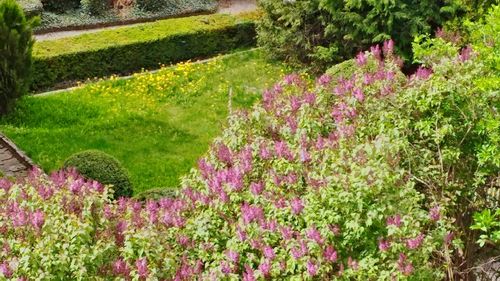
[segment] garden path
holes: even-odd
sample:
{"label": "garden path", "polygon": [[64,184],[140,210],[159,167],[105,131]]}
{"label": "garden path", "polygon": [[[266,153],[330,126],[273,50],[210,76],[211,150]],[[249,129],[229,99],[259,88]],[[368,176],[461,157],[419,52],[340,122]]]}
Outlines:
{"label": "garden path", "polygon": [[[217,13],[221,13],[238,14],[244,12],[254,11],[257,7],[256,0],[223,0],[219,6]],[[126,26],[131,26],[141,24],[136,22],[135,24],[98,28],[82,30],[64,31],[35,35],[36,40],[39,41],[58,39],[68,37],[70,37],[82,34],[99,32],[103,30],[114,29],[120,28]]]}
{"label": "garden path", "polygon": [[0,171],[4,176],[15,177],[22,177],[27,175],[28,171],[32,169],[33,163],[25,154],[16,147],[14,143],[9,140],[8,138],[1,134],[0,135]]}

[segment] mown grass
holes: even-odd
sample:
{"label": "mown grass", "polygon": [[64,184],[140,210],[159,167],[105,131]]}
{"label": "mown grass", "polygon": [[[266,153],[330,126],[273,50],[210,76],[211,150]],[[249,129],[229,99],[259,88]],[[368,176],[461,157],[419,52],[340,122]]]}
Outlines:
{"label": "mown grass", "polygon": [[112,79],[82,86],[74,90],[47,96],[29,96],[21,99],[11,114],[0,120],[0,129],[31,157],[47,172],[61,168],[64,160],[73,153],[88,149],[98,149],[117,157],[130,173],[135,193],[157,187],[174,187],[178,185],[179,177],[190,169],[207,149],[212,139],[220,133],[228,114],[228,94],[231,87],[233,94],[232,105],[237,108],[249,107],[260,97],[261,91],[283,75],[285,68],[281,64],[267,61],[260,50],[252,50],[218,58],[202,64],[184,63],[152,73],[139,74],[128,80]]}

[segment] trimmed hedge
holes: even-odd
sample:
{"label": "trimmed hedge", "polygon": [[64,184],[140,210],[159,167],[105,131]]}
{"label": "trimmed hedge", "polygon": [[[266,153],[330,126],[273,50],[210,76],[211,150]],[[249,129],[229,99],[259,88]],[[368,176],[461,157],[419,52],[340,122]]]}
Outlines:
{"label": "trimmed hedge", "polygon": [[88,179],[91,179],[105,185],[113,185],[114,195],[115,198],[124,197],[131,197],[133,192],[132,186],[127,171],[116,158],[101,151],[97,150],[89,150],[74,154],[67,159],[64,163],[64,168],[75,168],[79,174]]}
{"label": "trimmed hedge", "polygon": [[126,28],[122,28],[55,40],[42,41],[35,44],[34,53],[34,78],[32,86],[32,90],[41,90],[51,87],[61,82],[79,80],[116,74],[125,74],[145,68],[154,68],[161,64],[167,64],[201,57],[205,57],[243,47],[253,46],[255,42],[255,27],[253,21],[229,15],[224,15],[201,16],[164,20]]}

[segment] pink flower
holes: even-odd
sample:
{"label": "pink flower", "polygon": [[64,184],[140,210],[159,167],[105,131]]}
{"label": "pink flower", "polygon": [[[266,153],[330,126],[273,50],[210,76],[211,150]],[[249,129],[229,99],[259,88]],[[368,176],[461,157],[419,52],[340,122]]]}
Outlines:
{"label": "pink flower", "polygon": [[472,48],[469,44],[466,48],[462,49],[462,50],[459,56],[460,61],[464,62],[470,59],[473,50]]}
{"label": "pink flower", "polygon": [[70,186],[70,191],[75,194],[79,194],[84,184],[83,178],[82,180],[81,178],[72,182]]}
{"label": "pink flower", "polygon": [[419,67],[416,72],[412,77],[412,78],[417,79],[426,80],[431,76],[432,72],[432,70],[427,68],[421,67]]}
{"label": "pink flower", "polygon": [[410,239],[407,240],[406,243],[407,248],[412,249],[416,249],[421,246],[422,243],[424,239],[424,234],[420,233],[417,237]]}
{"label": "pink flower", "polygon": [[328,85],[331,81],[332,77],[327,74],[325,74],[323,75],[318,78],[318,82],[317,83],[322,86],[324,86]]}
{"label": "pink flower", "polygon": [[148,266],[146,258],[143,258],[136,260],[135,266],[136,264],[137,272],[138,274],[141,279],[147,279],[149,274],[148,270]]}
{"label": "pink flower", "polygon": [[238,237],[240,240],[241,241],[245,241],[247,238],[247,236],[246,232],[239,227],[237,229],[237,233]]}
{"label": "pink flower", "polygon": [[217,156],[220,161],[226,164],[231,164],[232,162],[232,154],[230,150],[226,145],[222,144],[221,143],[218,147],[217,152]]}
{"label": "pink flower", "polygon": [[364,66],[366,64],[367,60],[366,56],[365,56],[364,52],[359,52],[357,56],[356,57],[356,62],[358,65],[359,66]]}
{"label": "pink flower", "polygon": [[3,277],[7,278],[11,278],[14,273],[10,266],[8,262],[4,261],[4,262],[0,264],[0,272],[3,276]]}
{"label": "pink flower", "polygon": [[272,157],[270,156],[272,156],[270,152],[265,145],[261,145],[259,155],[262,159],[266,160],[270,158]]}
{"label": "pink flower", "polygon": [[245,267],[245,272],[243,274],[243,281],[254,281],[256,280],[255,276],[254,271],[250,266],[246,264],[244,267]]}
{"label": "pink flower", "polygon": [[367,85],[371,85],[374,81],[374,76],[368,73],[366,74],[364,74],[363,79],[363,84]]}
{"label": "pink flower", "polygon": [[333,246],[329,245],[324,251],[323,255],[326,260],[330,262],[336,262],[338,258],[338,254],[336,250],[335,250]]}
{"label": "pink flower", "polygon": [[388,226],[392,225],[398,228],[400,227],[401,223],[401,216],[398,214],[387,218],[387,222],[386,220],[387,226]]}
{"label": "pink flower", "polygon": [[312,277],[317,275],[318,265],[311,260],[309,260],[306,265],[307,270],[308,274]]}
{"label": "pink flower", "polygon": [[292,209],[292,213],[295,215],[297,215],[301,213],[304,208],[304,206],[302,200],[299,198],[295,198],[291,200],[290,203]]}
{"label": "pink flower", "polygon": [[287,143],[283,141],[279,141],[275,142],[275,149],[277,156],[284,158],[290,161],[293,160],[293,156],[291,152],[288,147]]}
{"label": "pink flower", "polygon": [[297,260],[301,258],[304,254],[301,249],[302,248],[295,247],[291,249],[291,253],[293,257],[293,258]]}
{"label": "pink flower", "polygon": [[315,104],[316,100],[316,94],[313,93],[309,93],[304,96],[304,101],[310,105],[313,106]]}
{"label": "pink flower", "polygon": [[297,74],[293,73],[295,74],[290,74],[285,76],[284,79],[284,83],[288,85],[297,84],[300,82],[300,78]]}
{"label": "pink flower", "polygon": [[233,250],[229,250],[226,255],[227,255],[227,256],[230,261],[234,263],[238,263],[239,261],[239,253]]}
{"label": "pink flower", "polygon": [[383,45],[383,49],[384,53],[386,56],[391,55],[393,54],[394,48],[394,42],[391,38],[390,40],[385,41]]}
{"label": "pink flower", "polygon": [[222,261],[220,265],[221,271],[221,272],[227,275],[228,274],[232,272],[231,266],[225,261],[223,261],[223,263]]}
{"label": "pink flower", "polygon": [[114,262],[113,265],[113,271],[115,275],[129,276],[130,272],[126,263],[122,258],[120,258]]}
{"label": "pink flower", "polygon": [[247,224],[257,220],[260,221],[264,218],[263,209],[257,206],[247,205],[249,204],[245,202],[241,207],[242,216],[243,220]]}
{"label": "pink flower", "polygon": [[411,262],[407,262],[407,258],[405,254],[404,253],[400,253],[399,258],[397,264],[400,271],[402,273],[407,276],[412,274],[411,273],[413,272],[413,266]]}
{"label": "pink flower", "polygon": [[282,227],[281,226],[280,231],[284,240],[288,240],[292,239],[293,235],[293,230],[289,227]]}
{"label": "pink flower", "polygon": [[364,101],[365,96],[364,95],[361,89],[357,88],[356,88],[353,93],[353,96],[360,102]]}
{"label": "pink flower", "polygon": [[429,216],[432,221],[439,221],[440,217],[440,207],[437,205],[430,209]]}
{"label": "pink flower", "polygon": [[266,261],[261,263],[258,268],[260,272],[261,272],[263,276],[267,278],[270,274],[271,266],[270,262],[267,259]]}
{"label": "pink flower", "polygon": [[307,163],[311,161],[311,157],[309,153],[306,149],[302,148],[300,152],[300,161],[303,163]]}
{"label": "pink flower", "polygon": [[390,248],[391,244],[390,241],[385,240],[381,238],[382,239],[379,239],[378,247],[381,252],[385,252],[386,251]]}
{"label": "pink flower", "polygon": [[375,45],[370,48],[370,51],[376,59],[380,61],[381,59],[381,50],[379,45]]}
{"label": "pink flower", "polygon": [[31,222],[34,227],[38,230],[40,230],[44,224],[45,222],[45,217],[44,213],[40,210],[38,210],[34,212],[31,217]]}
{"label": "pink flower", "polygon": [[359,266],[359,263],[355,260],[351,258],[353,257],[348,257],[348,267],[354,270],[357,270]]}
{"label": "pink flower", "polygon": [[258,195],[262,193],[264,189],[264,183],[262,182],[252,182],[250,185],[250,190],[254,195]]}
{"label": "pink flower", "polygon": [[273,248],[269,246],[264,246],[263,251],[264,256],[268,259],[271,260],[273,260],[275,257],[275,253]]}
{"label": "pink flower", "polygon": [[317,228],[313,226],[307,230],[307,237],[312,240],[313,240],[319,244],[322,244],[323,242],[323,238],[322,238],[320,233],[317,229]]}
{"label": "pink flower", "polygon": [[448,245],[453,241],[454,237],[454,233],[453,232],[449,232],[445,235],[444,239],[444,243],[447,245]]}

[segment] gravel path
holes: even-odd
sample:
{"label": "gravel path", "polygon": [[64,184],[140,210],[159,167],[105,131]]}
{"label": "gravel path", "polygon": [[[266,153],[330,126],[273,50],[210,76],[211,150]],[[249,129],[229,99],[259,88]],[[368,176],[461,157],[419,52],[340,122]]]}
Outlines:
{"label": "gravel path", "polygon": [[[226,0],[221,3],[217,13],[239,14],[239,13],[252,11],[256,9],[257,5],[256,0]],[[49,33],[45,34],[35,35],[36,40],[39,41],[58,39],[68,37],[89,33],[95,33],[103,30],[116,29],[127,26],[127,27],[137,25],[141,23],[136,24],[124,25],[99,28],[83,30],[65,31]]]}
{"label": "gravel path", "polygon": [[8,139],[4,135],[0,134],[0,171],[4,176],[15,177],[22,177],[26,176],[33,166],[33,162]]}

